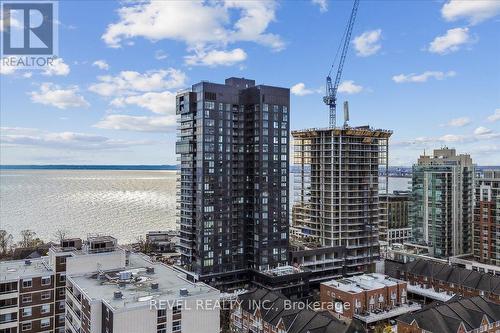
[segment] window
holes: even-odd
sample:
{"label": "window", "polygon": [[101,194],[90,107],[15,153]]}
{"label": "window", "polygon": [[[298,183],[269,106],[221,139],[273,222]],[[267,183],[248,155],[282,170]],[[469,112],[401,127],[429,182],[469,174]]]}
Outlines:
{"label": "window", "polygon": [[181,321],[174,321],[172,324],[172,330],[173,332],[177,332],[181,330]]}
{"label": "window", "polygon": [[40,323],[41,328],[46,328],[50,326],[50,319],[44,318],[46,319],[42,319],[41,318]]}
{"label": "window", "polygon": [[30,307],[25,307],[27,308],[23,308],[22,316],[25,317],[30,317],[32,314],[32,308]]}
{"label": "window", "polygon": [[23,295],[22,298],[22,303],[31,303],[32,301],[32,295],[30,294],[28,295]]}
{"label": "window", "polygon": [[65,282],[66,280],[66,274],[62,273],[61,272],[59,279],[60,277],[60,282]]}
{"label": "window", "polygon": [[24,279],[23,282],[23,288],[31,288],[32,286],[32,279]]}
{"label": "window", "polygon": [[41,300],[47,300],[51,298],[51,293],[49,292],[43,292],[41,295]]}
{"label": "window", "polygon": [[41,285],[43,286],[50,285],[51,283],[51,277],[49,276],[45,277],[42,277],[41,280]]}
{"label": "window", "polygon": [[32,325],[31,322],[29,323],[23,323],[21,328],[23,332],[24,331],[28,331],[32,329]]}
{"label": "window", "polygon": [[178,314],[180,314],[182,309],[183,308],[179,305],[180,306],[174,306],[172,309],[172,313],[173,315]]}
{"label": "window", "polygon": [[50,312],[50,305],[46,304],[45,304],[43,305],[42,305],[41,309],[41,313],[44,314],[46,314]]}
{"label": "window", "polygon": [[215,103],[210,101],[205,101],[205,109],[211,109],[211,110],[215,109]]}
{"label": "window", "polygon": [[263,111],[266,111],[267,113],[268,109],[268,104],[263,104]]}

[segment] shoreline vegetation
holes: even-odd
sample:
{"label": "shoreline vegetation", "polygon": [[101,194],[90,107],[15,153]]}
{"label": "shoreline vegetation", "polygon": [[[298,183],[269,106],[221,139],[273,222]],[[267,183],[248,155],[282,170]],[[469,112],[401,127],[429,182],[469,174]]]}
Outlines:
{"label": "shoreline vegetation", "polygon": [[[62,240],[72,238],[70,234],[65,230],[57,230],[54,234],[51,240],[48,240],[39,238],[35,231],[27,229],[21,231],[19,239],[17,240],[6,230],[0,229],[0,261],[27,259],[31,258],[30,256],[34,255],[37,257],[46,255],[51,246],[60,244]],[[133,249],[133,250],[147,254],[157,251],[157,245],[142,235],[139,235],[134,242],[125,243],[119,245],[125,248]],[[175,233],[177,230],[170,230]]]}

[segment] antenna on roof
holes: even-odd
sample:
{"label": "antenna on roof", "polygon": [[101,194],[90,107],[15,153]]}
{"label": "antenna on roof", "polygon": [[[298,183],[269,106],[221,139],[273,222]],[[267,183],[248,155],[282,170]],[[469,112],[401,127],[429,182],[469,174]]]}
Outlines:
{"label": "antenna on roof", "polygon": [[350,119],[349,112],[349,108],[348,101],[344,101],[344,128],[346,128],[348,127],[348,123]]}

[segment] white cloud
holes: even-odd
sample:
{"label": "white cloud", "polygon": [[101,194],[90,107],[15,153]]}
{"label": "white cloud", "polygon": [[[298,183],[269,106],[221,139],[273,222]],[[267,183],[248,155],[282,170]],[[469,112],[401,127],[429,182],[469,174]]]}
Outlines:
{"label": "white cloud", "polygon": [[4,66],[0,64],[0,75],[10,75],[14,74],[16,70],[15,67],[11,66]]}
{"label": "white cloud", "polygon": [[[13,29],[19,29],[23,28],[23,26],[19,20],[16,17],[12,16],[10,18],[10,28]],[[0,18],[0,32],[4,31],[3,30],[4,23],[2,18]]]}
{"label": "white cloud", "polygon": [[465,28],[456,28],[448,30],[445,35],[436,37],[430,44],[428,50],[433,53],[446,54],[457,51],[459,50],[461,45],[471,42],[471,39],[469,35],[469,30],[466,26]]}
{"label": "white cloud", "polygon": [[470,118],[466,117],[459,117],[461,118],[456,118],[449,121],[445,126],[454,127],[463,127],[470,124],[472,122]]}
{"label": "white cloud", "polygon": [[102,70],[108,70],[109,68],[109,64],[104,60],[95,60],[92,65],[97,67]]}
{"label": "white cloud", "polygon": [[302,83],[298,83],[291,87],[290,90],[293,95],[299,96],[303,96],[311,94],[319,93],[323,90],[319,89],[312,89],[306,88],[305,84],[301,82]]}
{"label": "white cloud", "polygon": [[373,30],[364,32],[360,35],[354,38],[353,43],[358,55],[364,57],[372,55],[377,53],[381,48],[380,40],[381,38],[381,33],[382,33],[381,29],[376,29],[378,30]]}
{"label": "white cloud", "polygon": [[189,51],[223,49],[230,43],[241,42],[253,42],[267,46],[276,51],[283,49],[285,45],[280,36],[267,32],[270,23],[275,21],[276,1],[247,1],[226,0],[222,1],[142,1],[123,6],[118,11],[119,18],[118,22],[109,24],[102,38],[109,47],[120,47],[127,40],[137,37],[142,37],[154,41],[166,39],[181,41],[185,43]]}
{"label": "white cloud", "polygon": [[128,95],[140,92],[145,92],[158,91],[166,89],[180,88],[185,85],[186,76],[182,71],[171,68],[164,70],[155,70],[142,73],[131,71],[122,71],[116,76],[107,75],[98,77],[98,82],[90,85],[89,90],[97,94],[104,96]]}
{"label": "white cloud", "polygon": [[152,143],[149,141],[128,141],[112,139],[107,137],[98,135],[65,131],[66,132],[50,132],[38,129],[30,128],[16,128],[2,127],[0,130],[0,141],[3,146],[29,146],[50,148],[54,149],[85,150],[101,150],[127,148],[134,145],[145,145]]}
{"label": "white cloud", "polygon": [[88,107],[89,103],[85,99],[84,97],[78,94],[78,90],[79,90],[77,86],[70,86],[66,88],[63,88],[57,85],[50,83],[43,83],[40,87],[40,91],[34,91],[28,94],[31,96],[31,100],[35,103],[54,106],[58,108],[63,109],[74,107]]}
{"label": "white cloud", "polygon": [[111,105],[118,107],[123,107],[127,105],[136,105],[143,108],[147,109],[155,113],[160,114],[175,114],[175,107],[176,103],[175,98],[175,94],[168,91],[162,92],[150,92],[140,95],[129,96],[123,97],[117,97],[111,101]]}
{"label": "white cloud", "polygon": [[158,60],[163,60],[167,58],[168,56],[168,54],[164,52],[166,51],[161,50],[157,50],[155,53],[155,58]]}
{"label": "white cloud", "polygon": [[493,122],[499,121],[500,119],[500,109],[496,109],[492,115],[488,116],[488,121]]}
{"label": "white cloud", "polygon": [[53,61],[52,65],[48,66],[47,67],[42,73],[44,75],[49,76],[53,76],[55,75],[60,76],[64,76],[68,75],[70,71],[70,67],[66,64],[62,58],[58,58]]}
{"label": "white cloud", "polygon": [[314,5],[318,5],[320,12],[323,13],[328,11],[328,4],[327,0],[311,0],[311,1]]}
{"label": "white cloud", "polygon": [[442,80],[446,78],[455,76],[457,72],[451,71],[446,72],[438,71],[427,71],[421,74],[410,73],[412,74],[401,74],[393,76],[392,80],[397,83],[405,83],[412,82],[419,83],[426,82],[430,79],[433,78],[437,80]]}
{"label": "white cloud", "polygon": [[483,126],[476,128],[474,132],[475,135],[484,135],[492,133],[492,130],[485,127],[481,127]]}
{"label": "white cloud", "polygon": [[351,94],[356,94],[362,91],[363,89],[364,88],[360,85],[356,85],[353,80],[347,80],[342,82],[341,82],[338,88],[338,92],[342,93]]}
{"label": "white cloud", "polygon": [[500,133],[496,133],[491,130],[484,127],[479,127],[471,134],[463,134],[459,135],[455,134],[447,134],[437,137],[419,137],[412,140],[406,141],[393,142],[392,145],[397,146],[402,146],[407,147],[411,146],[420,147],[425,147],[436,146],[442,144],[450,144],[459,143],[464,144],[469,143],[473,143],[481,141],[491,141],[500,139]]}
{"label": "white cloud", "polygon": [[442,6],[441,12],[442,16],[448,21],[453,21],[461,18],[465,18],[472,24],[476,24],[493,17],[500,13],[500,1],[496,0],[451,0]]}
{"label": "white cloud", "polygon": [[176,128],[176,116],[173,115],[169,116],[158,116],[154,117],[121,115],[108,115],[97,123],[93,127],[104,129],[122,130],[144,132],[163,132],[161,133],[172,132]]}
{"label": "white cloud", "polygon": [[246,52],[240,48],[238,48],[231,51],[222,51],[214,50],[206,52],[204,51],[199,51],[195,54],[186,56],[185,59],[186,64],[191,65],[202,65],[207,66],[214,67],[219,65],[230,66],[243,61],[246,60],[247,56]]}

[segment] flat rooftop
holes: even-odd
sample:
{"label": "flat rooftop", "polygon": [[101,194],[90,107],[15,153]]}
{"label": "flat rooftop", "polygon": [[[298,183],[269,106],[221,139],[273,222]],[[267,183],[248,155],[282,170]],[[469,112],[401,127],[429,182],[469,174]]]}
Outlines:
{"label": "flat rooftop", "polygon": [[[80,290],[91,299],[99,300],[103,301],[115,310],[126,308],[149,306],[151,300],[173,301],[179,299],[191,299],[199,297],[215,299],[219,299],[219,291],[203,283],[194,283],[185,279],[186,275],[178,271],[171,267],[158,263],[151,262],[148,257],[137,253],[131,253],[129,259],[129,265],[121,270],[108,271],[99,277],[97,273],[78,276],[72,276],[68,279]],[[115,291],[120,291],[122,294],[122,298],[115,298]],[[186,296],[180,296],[181,289],[188,292]],[[158,284],[157,290],[152,288],[152,284]],[[155,272],[148,272],[148,268],[153,268]]]}
{"label": "flat rooftop", "polygon": [[367,274],[345,278],[338,280],[334,280],[322,283],[322,284],[327,286],[334,287],[342,291],[356,294],[365,291],[374,290],[396,285],[399,283],[404,282],[385,275],[377,273],[370,273],[372,274]]}
{"label": "flat rooftop", "polygon": [[[41,276],[45,274],[49,275],[53,273],[49,266],[48,261],[48,257],[43,257],[41,258],[25,260],[4,261],[0,262],[0,282],[4,282],[18,280],[21,276],[24,278],[28,278],[32,276]],[[31,264],[25,264],[28,260]]]}
{"label": "flat rooftop", "polygon": [[291,131],[293,138],[304,138],[317,136],[321,132],[331,132],[332,135],[355,136],[370,137],[389,138],[394,132],[390,130],[380,129],[374,129],[367,126],[360,126],[358,127],[350,127],[342,128],[344,127],[324,128],[313,128],[301,130],[295,130]]}

